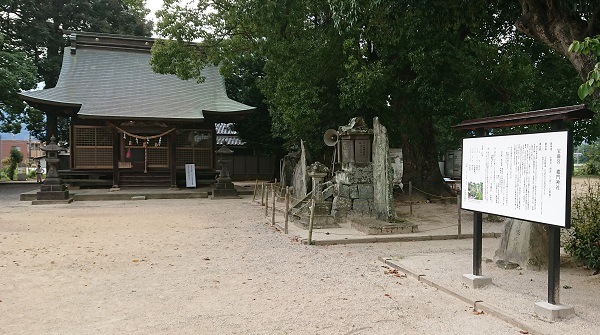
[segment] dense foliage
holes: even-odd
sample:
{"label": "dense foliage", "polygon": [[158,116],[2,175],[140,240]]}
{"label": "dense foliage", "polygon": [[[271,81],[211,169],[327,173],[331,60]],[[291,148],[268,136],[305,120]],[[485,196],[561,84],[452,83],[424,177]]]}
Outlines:
{"label": "dense foliage", "polygon": [[19,133],[21,130],[21,124],[18,117],[25,108],[24,103],[18,98],[17,93],[22,90],[28,90],[34,88],[37,82],[37,69],[25,53],[16,49],[5,42],[4,34],[0,33],[0,132],[8,132]]}
{"label": "dense foliage", "polygon": [[14,180],[15,172],[19,163],[21,163],[23,159],[23,155],[19,149],[15,148],[11,148],[10,153],[8,164],[7,172],[7,176],[8,176],[10,180]]}
{"label": "dense foliage", "polygon": [[[87,31],[149,36],[152,29],[152,23],[144,20],[148,11],[144,6],[146,0],[56,0],[50,1],[28,0],[0,0],[0,35],[3,35],[11,53],[24,55],[31,68],[31,63],[37,68],[38,80],[44,83],[44,88],[51,88],[56,85],[60,71],[64,47],[68,44],[63,34],[63,30],[80,31]],[[33,136],[42,140],[46,138],[46,132],[44,128],[44,115],[40,111],[30,108],[26,110],[17,106],[13,108],[3,108],[4,120],[0,119],[3,129],[18,133],[21,123],[26,124],[27,128]],[[58,120],[61,130],[60,139],[68,139],[68,120]],[[10,94],[10,99],[16,99],[14,89]],[[12,75],[19,75],[9,68]],[[19,87],[25,90],[32,87]]]}
{"label": "dense foliage", "polygon": [[[413,1],[405,0],[389,2],[360,0],[299,1],[293,0],[199,0],[190,5],[179,5],[175,0],[168,0],[159,14],[158,33],[175,41],[155,44],[152,62],[155,70],[162,73],[172,73],[186,79],[197,78],[200,67],[209,62],[223,64],[224,74],[230,77],[249,72],[249,63],[257,79],[244,84],[256,86],[260,94],[245,103],[267,107],[273,135],[285,139],[289,148],[303,139],[318,158],[324,150],[322,135],[325,130],[343,125],[353,116],[363,116],[367,121],[376,115],[389,130],[391,146],[401,146],[404,153],[404,180],[423,190],[438,194],[445,191],[436,162],[447,149],[456,149],[465,133],[453,132],[450,127],[466,119],[568,105],[578,103],[574,88],[578,83],[578,73],[559,51],[553,51],[514,30],[514,22],[520,17],[522,27],[529,27],[516,3],[493,1]],[[577,138],[591,138],[595,135],[583,126]],[[187,41],[202,40],[202,52],[197,52]]]}
{"label": "dense foliage", "polygon": [[600,272],[600,184],[597,183],[593,185],[588,183],[587,188],[583,194],[575,199],[572,206],[572,226],[569,232],[569,237],[565,245],[565,250],[573,256],[578,261],[587,267],[596,271],[596,273]]}

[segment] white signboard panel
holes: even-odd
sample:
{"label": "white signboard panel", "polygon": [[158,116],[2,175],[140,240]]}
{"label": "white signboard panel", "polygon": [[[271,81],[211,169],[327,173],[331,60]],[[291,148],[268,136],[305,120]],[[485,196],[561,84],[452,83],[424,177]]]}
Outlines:
{"label": "white signboard panel", "polygon": [[186,187],[191,188],[195,188],[196,186],[195,165],[196,164],[185,164],[186,185]]}
{"label": "white signboard panel", "polygon": [[570,196],[567,166],[568,161],[569,135],[567,131],[519,135],[467,138],[463,140],[462,175],[462,209],[493,214],[564,227],[568,227],[570,218]]}

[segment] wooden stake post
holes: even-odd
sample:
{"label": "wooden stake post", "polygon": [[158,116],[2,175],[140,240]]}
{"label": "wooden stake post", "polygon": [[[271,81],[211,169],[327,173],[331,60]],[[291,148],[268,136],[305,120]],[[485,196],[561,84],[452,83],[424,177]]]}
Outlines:
{"label": "wooden stake post", "polygon": [[288,234],[288,222],[289,216],[288,218],[289,213],[289,209],[290,193],[290,187],[286,185],[285,202],[284,227],[284,233],[287,234]]}

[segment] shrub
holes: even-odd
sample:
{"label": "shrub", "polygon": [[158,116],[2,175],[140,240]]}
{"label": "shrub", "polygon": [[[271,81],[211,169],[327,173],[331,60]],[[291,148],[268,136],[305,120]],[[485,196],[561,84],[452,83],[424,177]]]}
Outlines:
{"label": "shrub", "polygon": [[565,251],[572,255],[576,260],[597,273],[600,272],[600,183],[591,184],[587,183],[585,193],[575,198],[572,207],[572,217],[571,222],[572,226],[565,244]]}
{"label": "shrub", "polygon": [[11,148],[10,153],[10,161],[9,166],[7,170],[7,174],[10,180],[14,180],[15,173],[17,166],[23,159],[23,154],[16,148]]}

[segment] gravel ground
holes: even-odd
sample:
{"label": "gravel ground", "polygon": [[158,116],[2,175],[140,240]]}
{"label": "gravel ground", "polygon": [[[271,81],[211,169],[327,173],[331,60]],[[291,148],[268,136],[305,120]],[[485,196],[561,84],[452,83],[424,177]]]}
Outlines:
{"label": "gravel ground", "polygon": [[264,223],[264,211],[247,197],[239,200],[218,200],[204,199],[88,202],[75,202],[69,205],[31,206],[29,202],[18,202],[18,193],[37,188],[36,184],[19,187],[9,184],[0,185],[0,334],[398,334],[519,334],[520,330],[490,315],[473,313],[472,307],[444,293],[382,266],[377,257],[435,253],[448,247],[447,241],[402,243],[338,245],[320,247],[303,245]]}

